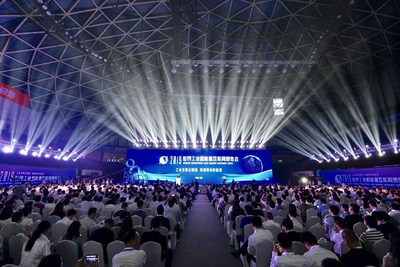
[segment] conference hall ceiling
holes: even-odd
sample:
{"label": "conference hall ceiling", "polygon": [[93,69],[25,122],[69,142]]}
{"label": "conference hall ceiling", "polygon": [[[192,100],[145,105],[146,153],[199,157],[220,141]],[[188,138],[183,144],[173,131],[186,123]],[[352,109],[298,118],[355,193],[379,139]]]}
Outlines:
{"label": "conference hall ceiling", "polygon": [[[0,4],[0,81],[14,87],[30,96],[30,109],[45,114],[56,113],[58,118],[72,131],[79,125],[97,125],[130,141],[138,140],[191,139],[198,137],[216,140],[237,140],[262,139],[261,143],[265,143],[282,129],[296,123],[296,118],[303,120],[318,114],[327,107],[341,107],[362,97],[366,86],[371,83],[379,70],[393,71],[393,66],[398,67],[400,52],[400,5],[398,0],[222,0],[191,1],[187,0],[142,1],[122,0],[2,0]],[[286,114],[271,125],[273,119],[272,102],[274,98],[283,98]],[[267,121],[251,122],[266,117]],[[349,119],[342,123],[355,123]]]}

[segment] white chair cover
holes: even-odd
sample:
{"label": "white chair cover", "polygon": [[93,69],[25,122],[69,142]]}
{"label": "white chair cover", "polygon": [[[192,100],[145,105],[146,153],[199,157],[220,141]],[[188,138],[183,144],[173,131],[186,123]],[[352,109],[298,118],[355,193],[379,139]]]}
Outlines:
{"label": "white chair cover", "polygon": [[374,243],[372,250],[372,252],[380,259],[378,260],[382,260],[385,255],[390,251],[391,245],[391,241],[390,241],[386,239],[382,239]]}
{"label": "white chair cover", "polygon": [[62,223],[56,223],[51,226],[51,241],[54,243],[58,243],[63,236],[67,233],[68,226]]}
{"label": "white chair cover", "polygon": [[320,218],[316,216],[311,216],[313,217],[308,217],[306,221],[306,228],[309,229],[313,226],[319,224],[319,225],[321,224],[321,220]]}
{"label": "white chair cover", "polygon": [[280,224],[281,226],[284,219],[282,216],[276,215],[278,216],[274,216],[273,221],[274,221]]}
{"label": "white chair cover", "polygon": [[292,248],[294,253],[298,255],[303,255],[306,251],[307,253],[307,249],[303,243],[296,241],[295,240],[292,244]]}
{"label": "white chair cover", "polygon": [[121,241],[117,240],[112,242],[107,245],[107,250],[108,260],[111,266],[111,264],[112,260],[115,255],[123,251],[124,249],[124,243]]}
{"label": "white chair cover", "polygon": [[340,256],[344,255],[345,254],[350,251],[349,247],[347,247],[344,242],[345,241],[341,241],[341,252]]}
{"label": "white chair cover", "polygon": [[20,265],[21,258],[21,254],[23,245],[29,238],[22,234],[18,234],[11,237],[10,236],[9,243],[9,256],[14,259],[13,263],[18,265],[19,263]]}
{"label": "white chair cover", "polygon": [[155,217],[153,216],[147,216],[145,219],[145,223],[144,221],[145,228],[149,231],[151,230],[151,219]]}
{"label": "white chair cover", "polygon": [[83,245],[83,253],[84,255],[93,254],[98,254],[100,259],[99,262],[99,267],[104,267],[104,254],[102,244],[99,243],[94,241],[89,241],[84,244]]}
{"label": "white chair cover", "polygon": [[367,229],[367,228],[364,224],[363,222],[359,222],[355,224],[354,223],[353,230],[357,237],[359,237],[361,234],[362,233],[366,231]]}
{"label": "white chair cover", "polygon": [[161,246],[160,244],[153,241],[149,241],[141,245],[140,248],[141,250],[145,251],[146,255],[146,262],[144,266],[145,267],[158,267],[162,266],[161,261]]}
{"label": "white chair cover", "polygon": [[141,237],[143,233],[148,231],[146,228],[140,225],[136,226],[134,228],[138,233],[140,237]]}
{"label": "white chair cover", "polygon": [[76,243],[70,240],[63,240],[59,242],[58,242],[56,246],[57,251],[60,255],[62,259],[63,263],[63,267],[76,267],[78,259],[78,247]]}
{"label": "white chair cover", "polygon": [[62,219],[60,217],[55,215],[50,215],[52,216],[48,216],[46,220],[50,222],[52,224],[54,224],[58,221]]}
{"label": "white chair cover", "polygon": [[254,233],[253,227],[251,223],[246,225],[245,224],[244,231],[244,241],[247,241],[249,236]]}
{"label": "white chair cover", "polygon": [[273,242],[269,240],[264,240],[264,241],[260,243],[255,246],[256,253],[255,258],[256,256],[256,263],[253,261],[250,262],[250,267],[269,267],[270,265],[271,260],[272,256],[272,252],[274,248],[274,242]]}
{"label": "white chair cover", "polygon": [[41,221],[42,219],[42,215],[38,213],[37,213],[33,212],[35,213],[31,213],[29,217],[31,218],[33,222],[37,221],[37,220]]}
{"label": "white chair cover", "polygon": [[318,212],[315,208],[311,208],[307,210],[306,213],[306,217],[307,219],[311,217],[315,217],[318,216]]}
{"label": "white chair cover", "polygon": [[140,225],[144,224],[143,223],[143,221],[141,217],[137,215],[134,215],[130,218],[132,218],[133,226]]}
{"label": "white chair cover", "polygon": [[267,225],[269,226],[265,227],[265,229],[270,231],[273,235],[275,243],[276,241],[277,243],[277,235],[281,232],[281,228],[275,225]]}
{"label": "white chair cover", "polygon": [[119,233],[121,229],[121,227],[119,226],[113,226],[111,230],[113,231],[114,235],[114,239],[117,239]]}
{"label": "white chair cover", "polygon": [[313,226],[308,230],[316,237],[317,241],[318,240],[323,237],[325,236],[325,228],[321,225],[318,224]]}

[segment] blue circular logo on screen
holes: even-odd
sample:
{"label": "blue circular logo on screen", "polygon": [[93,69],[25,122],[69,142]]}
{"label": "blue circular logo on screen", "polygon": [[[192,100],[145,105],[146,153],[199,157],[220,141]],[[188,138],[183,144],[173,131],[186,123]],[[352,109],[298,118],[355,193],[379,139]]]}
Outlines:
{"label": "blue circular logo on screen", "polygon": [[168,157],[166,156],[161,156],[159,159],[159,164],[164,165],[168,163]]}
{"label": "blue circular logo on screen", "polygon": [[243,172],[247,174],[259,173],[263,171],[263,164],[260,158],[254,155],[248,155],[241,159],[240,161],[240,165]]}

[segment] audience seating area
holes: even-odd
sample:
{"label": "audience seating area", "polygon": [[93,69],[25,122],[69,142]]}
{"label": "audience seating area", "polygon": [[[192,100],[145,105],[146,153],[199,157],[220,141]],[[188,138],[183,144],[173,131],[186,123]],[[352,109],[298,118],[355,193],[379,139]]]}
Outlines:
{"label": "audience seating area", "polygon": [[[166,218],[169,223],[169,229],[162,225],[160,233],[168,238],[168,248],[174,250],[179,242],[178,238],[184,226],[188,212],[191,206],[194,193],[193,186],[189,185],[181,186],[168,184],[142,185],[108,185],[100,184],[83,184],[24,186],[25,193],[21,199],[13,194],[13,187],[8,190],[0,189],[0,265],[18,265],[21,260],[21,255],[24,245],[38,226],[41,221],[47,220],[52,225],[48,238],[54,246],[53,253],[57,253],[61,256],[64,267],[76,267],[78,261],[83,255],[94,254],[100,255],[100,267],[111,266],[112,257],[124,250],[124,244],[121,240],[122,232],[134,228],[140,236],[145,232],[151,231],[150,223],[152,218],[159,216]],[[161,261],[161,245],[151,241],[140,245],[140,249],[144,250],[148,255],[145,267],[165,266],[165,259]],[[109,218],[113,224],[110,228],[113,238],[106,243],[102,243],[92,240],[95,231],[108,226]],[[80,221],[79,233],[69,241],[66,236],[73,221]],[[163,214],[158,214],[157,209],[160,204],[163,208]],[[93,215],[90,215],[92,208],[96,208]],[[19,217],[14,214],[24,214]]]}
{"label": "audience seating area", "polygon": [[[318,185],[320,186],[302,186],[295,187],[270,185],[262,187],[230,185],[209,185],[207,193],[212,205],[216,210],[230,238],[230,243],[234,250],[232,254],[238,257],[238,252],[244,242],[239,244],[236,236],[244,234],[244,241],[246,241],[253,232],[254,227],[248,219],[242,230],[240,226],[246,216],[259,216],[261,210],[263,227],[272,233],[274,244],[278,243],[277,237],[280,232],[296,232],[300,240],[292,240],[292,250],[295,254],[304,255],[308,250],[302,238],[302,232],[310,232],[316,239],[321,248],[335,253],[339,259],[352,249],[342,239],[342,232],[347,229],[353,231],[359,240],[356,240],[358,244],[375,255],[381,266],[393,266],[389,263],[389,258],[399,265],[400,237],[400,189],[353,187],[347,186],[337,187]],[[270,266],[272,258],[272,251],[267,244],[260,244],[256,251],[256,262],[249,262],[251,266]],[[380,239],[369,239],[373,244],[370,250],[365,240],[370,232],[379,231]],[[242,252],[240,256],[244,267],[250,265]],[[292,229],[287,228],[287,220],[291,221]],[[248,213],[245,207],[250,205],[252,212]],[[257,251],[257,250],[262,249],[268,256]],[[346,262],[341,262],[344,266],[348,266]],[[321,266],[311,263],[310,266]],[[380,235],[381,231],[385,237]]]}

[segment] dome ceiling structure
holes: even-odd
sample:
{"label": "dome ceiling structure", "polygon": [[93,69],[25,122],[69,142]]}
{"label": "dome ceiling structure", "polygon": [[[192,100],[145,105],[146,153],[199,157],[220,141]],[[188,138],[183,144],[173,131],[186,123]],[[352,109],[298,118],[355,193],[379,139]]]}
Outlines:
{"label": "dome ceiling structure", "polygon": [[[198,139],[216,144],[219,139],[264,144],[284,128],[299,123],[296,118],[306,121],[329,106],[339,110],[350,101],[362,99],[365,87],[381,66],[398,65],[400,53],[400,3],[395,0],[266,0],[180,1],[82,0],[76,1],[54,0],[2,0],[0,4],[0,81],[30,95],[30,108],[38,113],[51,114],[72,131],[92,131],[91,125],[122,137],[132,142],[182,141]],[[285,116],[274,116],[272,100],[276,98],[282,98],[285,105]],[[344,117],[343,124],[354,124],[354,120]]]}

